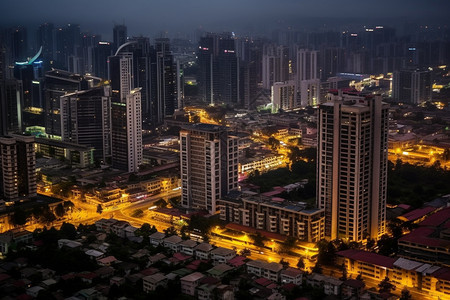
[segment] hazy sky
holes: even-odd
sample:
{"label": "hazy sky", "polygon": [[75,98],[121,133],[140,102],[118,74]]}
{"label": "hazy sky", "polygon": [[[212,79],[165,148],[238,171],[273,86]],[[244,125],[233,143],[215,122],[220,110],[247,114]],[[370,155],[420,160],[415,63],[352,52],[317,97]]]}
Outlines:
{"label": "hazy sky", "polygon": [[102,34],[106,39],[111,38],[112,24],[124,22],[128,27],[129,35],[152,35],[166,30],[172,35],[178,31],[189,32],[201,27],[206,30],[253,31],[257,32],[278,26],[283,27],[291,25],[295,27],[324,24],[332,28],[336,23],[345,24],[366,21],[370,25],[386,22],[402,24],[407,21],[450,23],[450,0],[274,0],[128,0],[0,0],[0,26],[23,25],[35,25],[45,22],[52,22],[58,25],[72,22],[81,24],[81,30]]}

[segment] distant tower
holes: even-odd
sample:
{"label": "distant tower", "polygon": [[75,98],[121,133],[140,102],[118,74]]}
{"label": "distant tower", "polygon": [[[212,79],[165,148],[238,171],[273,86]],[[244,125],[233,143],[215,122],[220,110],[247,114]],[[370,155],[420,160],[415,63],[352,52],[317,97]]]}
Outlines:
{"label": "distant tower", "polygon": [[270,90],[272,85],[276,82],[284,82],[289,80],[289,63],[290,65],[289,56],[289,48],[282,46],[268,45],[264,47],[262,59],[262,83],[264,89]]}
{"label": "distant tower", "polygon": [[291,110],[299,107],[299,104],[297,103],[296,86],[294,81],[288,81],[286,82],[277,82],[273,84],[272,89],[272,113],[276,113],[280,110]]}
{"label": "distant tower", "polygon": [[11,133],[22,133],[22,110],[23,94],[22,85],[21,81],[13,79],[8,79],[4,80],[0,80],[0,136],[7,135]]}
{"label": "distant tower", "polygon": [[299,49],[297,52],[296,73],[296,77],[297,91],[299,93],[300,101],[301,106],[316,106],[319,102],[320,94],[320,80],[318,76],[318,52],[304,49]]}
{"label": "distant tower", "polygon": [[127,42],[127,27],[124,25],[115,25],[113,29],[113,46],[114,44],[113,50],[114,52],[122,45]]}
{"label": "distant tower", "polygon": [[216,201],[230,192],[238,189],[238,139],[228,134],[226,127],[207,124],[200,123],[184,127],[180,133],[180,148],[182,188],[182,206],[187,208],[202,209],[206,210],[212,213],[216,213]]}
{"label": "distant tower", "polygon": [[398,102],[403,102],[413,104],[420,104],[424,102],[431,101],[432,97],[432,84],[431,71],[427,70],[419,70],[412,69],[408,70],[402,70],[394,72],[393,79],[393,98]]}
{"label": "distant tower", "polygon": [[317,190],[318,207],[325,210],[325,235],[332,240],[337,239],[345,239],[358,242],[368,238],[378,239],[385,233],[386,219],[387,162],[388,148],[387,139],[389,126],[388,105],[382,102],[381,96],[367,97],[343,94],[329,94],[330,101],[320,105],[318,113]]}
{"label": "distant tower", "polygon": [[12,136],[0,137],[0,196],[7,200],[17,200],[24,197],[34,197],[37,195],[36,170],[35,165],[36,161],[34,143],[34,137],[30,136],[14,135],[10,135]]}

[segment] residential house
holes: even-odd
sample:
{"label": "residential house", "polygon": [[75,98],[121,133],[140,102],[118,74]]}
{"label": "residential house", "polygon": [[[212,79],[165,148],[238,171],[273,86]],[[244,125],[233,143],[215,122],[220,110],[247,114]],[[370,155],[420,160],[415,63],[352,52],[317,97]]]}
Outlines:
{"label": "residential house", "polygon": [[280,278],[280,274],[283,267],[281,264],[273,262],[268,262],[260,260],[253,260],[246,263],[247,269],[247,273],[254,274],[258,276],[259,277],[263,277],[267,279],[271,280],[275,282],[278,282]]}
{"label": "residential house", "polygon": [[188,255],[192,256],[194,255],[195,247],[197,246],[197,242],[192,240],[185,240],[180,243],[180,252],[185,254]]}
{"label": "residential house", "polygon": [[167,248],[168,248],[175,252],[179,252],[180,248],[180,244],[182,241],[181,237],[177,236],[178,235],[174,235],[164,239],[164,247]]}
{"label": "residential house", "polygon": [[296,268],[291,268],[291,267],[281,271],[281,277],[280,275],[281,281],[281,283],[292,283],[296,285],[300,285],[302,284],[302,280],[303,272],[300,270]]}
{"label": "residential house", "polygon": [[207,243],[201,243],[195,247],[195,253],[196,259],[210,260],[210,252],[213,250],[213,246],[211,244]]}
{"label": "residential house", "polygon": [[312,286],[316,288],[323,288],[324,293],[327,295],[333,295],[337,296],[340,295],[341,291],[341,287],[343,283],[342,281],[337,279],[333,277],[315,273],[314,273],[307,277],[307,283]]}
{"label": "residential house", "polygon": [[365,285],[363,281],[354,279],[349,279],[345,281],[344,281],[342,285],[341,297],[344,299],[360,299],[362,295]]}
{"label": "residential house", "polygon": [[155,232],[149,236],[150,242],[150,244],[156,247],[157,246],[161,244],[163,244],[164,239],[166,235],[163,233],[159,232]]}
{"label": "residential house", "polygon": [[212,277],[219,279],[221,279],[231,272],[234,268],[226,264],[219,264],[215,266],[207,271],[207,274]]}
{"label": "residential house", "polygon": [[128,222],[124,221],[118,221],[112,225],[111,226],[111,232],[115,233],[118,236],[122,238],[124,238],[126,237],[126,233],[125,229],[131,225]]}
{"label": "residential house", "polygon": [[236,256],[236,251],[229,249],[221,247],[217,247],[219,248],[213,249],[210,253],[212,261],[213,259],[213,264],[215,265],[219,264],[226,263],[230,260]]}
{"label": "residential house", "polygon": [[193,273],[183,277],[180,279],[181,285],[181,292],[186,295],[195,296],[196,287],[198,286],[201,279],[205,277],[202,273],[196,272]]}
{"label": "residential house", "polygon": [[105,219],[103,218],[95,222],[96,227],[97,231],[102,231],[108,233],[112,232],[111,231],[111,226],[115,224],[115,223],[119,221],[115,219]]}
{"label": "residential house", "polygon": [[147,293],[151,291],[155,291],[158,286],[166,287],[168,282],[168,281],[167,277],[163,274],[162,273],[158,273],[144,277],[143,278],[143,291]]}
{"label": "residential house", "polygon": [[63,247],[72,248],[72,249],[81,247],[83,245],[80,242],[67,239],[59,239],[58,242],[58,246],[60,250]]}

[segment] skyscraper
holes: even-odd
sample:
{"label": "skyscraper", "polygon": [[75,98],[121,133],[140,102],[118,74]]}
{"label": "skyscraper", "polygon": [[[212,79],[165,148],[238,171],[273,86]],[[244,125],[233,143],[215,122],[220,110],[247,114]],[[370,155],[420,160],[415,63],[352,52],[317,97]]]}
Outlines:
{"label": "skyscraper", "polygon": [[8,79],[4,80],[0,80],[0,135],[6,135],[10,133],[22,133],[22,104],[23,94],[22,85],[21,81],[13,79]]}
{"label": "skyscraper", "polygon": [[314,106],[318,104],[320,96],[319,97],[320,87],[320,80],[318,76],[318,52],[304,49],[300,49],[297,51],[296,72],[296,77],[297,91],[299,95],[300,101],[301,106]]}
{"label": "skyscraper", "polygon": [[277,82],[273,84],[272,89],[271,96],[272,108],[272,112],[275,113],[279,112],[279,110],[291,110],[299,107],[297,100],[296,86],[294,81],[288,81],[286,82]]}
{"label": "skyscraper", "polygon": [[385,233],[386,217],[387,162],[388,110],[388,105],[382,102],[381,96],[369,97],[340,93],[329,95],[330,101],[319,106],[318,117],[317,192],[318,208],[325,208],[325,235],[331,239],[341,238],[359,242],[367,238],[377,239]]}
{"label": "skyscraper", "polygon": [[100,86],[88,90],[78,91],[66,94],[60,97],[61,107],[60,111],[62,128],[61,133],[62,140],[94,148],[94,159],[105,162],[111,158],[111,91],[110,86]]}
{"label": "skyscraper", "polygon": [[184,127],[180,134],[180,142],[181,146],[180,151],[181,167],[182,189],[182,206],[187,208],[202,209],[206,210],[212,213],[216,213],[216,202],[220,197],[224,196],[231,191],[238,189],[238,139],[228,134],[226,127],[207,124],[200,123]]}
{"label": "skyscraper", "polygon": [[130,91],[130,92],[122,102],[112,102],[111,108],[112,128],[112,167],[130,172],[137,172],[142,162],[142,153],[143,149],[142,142],[142,117],[141,106],[140,89],[138,88]]}
{"label": "skyscraper", "polygon": [[428,70],[423,70],[407,69],[394,72],[393,79],[393,99],[399,102],[403,102],[413,104],[420,104],[427,101],[431,101],[432,97],[432,83],[431,72]]}
{"label": "skyscraper", "polygon": [[263,50],[262,63],[262,83],[264,89],[270,90],[272,85],[276,82],[283,82],[289,80],[289,67],[290,63],[289,56],[289,48],[282,46],[266,45]]}
{"label": "skyscraper", "polygon": [[34,143],[34,137],[30,136],[14,135],[9,136],[0,137],[0,197],[7,200],[17,200],[23,197],[35,197],[37,192],[36,177],[36,172],[35,165],[36,161]]}
{"label": "skyscraper", "polygon": [[127,39],[127,27],[124,25],[115,25],[113,29],[113,51],[115,52],[122,44],[126,43]]}

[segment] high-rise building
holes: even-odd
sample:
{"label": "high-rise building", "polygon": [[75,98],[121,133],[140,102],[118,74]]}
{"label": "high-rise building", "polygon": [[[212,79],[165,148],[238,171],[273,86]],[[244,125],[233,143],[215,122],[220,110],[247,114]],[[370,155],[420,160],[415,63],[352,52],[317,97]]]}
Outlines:
{"label": "high-rise building", "polygon": [[276,82],[283,82],[289,80],[290,68],[289,51],[289,47],[281,46],[268,45],[264,47],[262,59],[262,84],[264,89],[270,90],[272,85]]}
{"label": "high-rise building", "polygon": [[16,80],[12,79],[8,79],[4,80],[0,80],[0,136],[4,135],[8,135],[10,133],[22,133],[22,104],[23,94],[22,85],[21,81]]}
{"label": "high-rise building", "polygon": [[133,54],[130,52],[115,53],[117,54],[115,56],[109,57],[109,78],[111,82],[111,86],[113,90],[119,91],[120,102],[124,102],[127,96],[134,87],[134,82],[133,77],[134,73],[133,62]]}
{"label": "high-rise building", "polygon": [[297,101],[296,85],[294,81],[289,81],[285,82],[277,82],[273,84],[272,89],[271,96],[272,108],[272,112],[275,113],[279,112],[281,110],[291,110],[299,107],[299,103]]}
{"label": "high-rise building", "polygon": [[318,207],[325,209],[325,236],[331,239],[339,238],[359,242],[367,238],[377,239],[385,233],[386,219],[386,206],[388,138],[388,105],[382,102],[381,96],[369,97],[339,93],[329,95],[330,101],[319,106],[318,117],[317,186],[317,193]]}
{"label": "high-rise building", "polygon": [[403,70],[394,72],[393,79],[393,97],[395,101],[408,103],[413,104],[419,104],[424,102],[431,101],[432,97],[432,83],[431,72],[428,70],[418,70],[413,69],[409,70]]}
{"label": "high-rise building", "polygon": [[35,197],[37,192],[36,177],[36,172],[35,165],[36,161],[34,144],[35,140],[32,136],[12,135],[10,136],[0,137],[0,197],[6,200],[17,200],[23,197]]}
{"label": "high-rise building", "polygon": [[111,157],[111,91],[110,86],[100,86],[88,90],[78,91],[66,94],[60,97],[60,111],[62,128],[61,133],[62,141],[70,142],[94,148],[94,159],[100,161],[107,162]]}
{"label": "high-rise building", "polygon": [[173,56],[170,50],[170,46],[169,39],[165,38],[159,38],[155,40],[156,56],[156,79],[157,83],[156,90],[156,100],[154,104],[154,123],[159,125],[163,123],[165,117],[173,115],[174,111],[178,108],[178,102],[176,94],[176,66],[174,62]]}
{"label": "high-rise building", "polygon": [[115,25],[113,29],[113,50],[114,52],[122,45],[127,42],[127,27],[124,25]]}
{"label": "high-rise building", "polygon": [[141,106],[140,89],[138,88],[130,91],[130,92],[122,102],[112,102],[111,108],[112,128],[112,167],[130,172],[137,172],[142,162],[143,149],[142,142],[142,117]]}
{"label": "high-rise building", "polygon": [[297,92],[299,96],[301,106],[316,106],[319,102],[320,82],[318,70],[318,52],[304,49],[300,49],[297,51],[296,72],[296,76]]}
{"label": "high-rise building", "polygon": [[184,127],[180,133],[180,148],[182,191],[182,206],[187,208],[202,209],[206,210],[212,213],[216,213],[216,201],[230,192],[238,189],[238,139],[228,134],[226,127],[207,124],[200,123]]}
{"label": "high-rise building", "polygon": [[108,59],[112,54],[112,46],[110,42],[102,41],[101,41],[97,43],[98,44],[94,47],[93,54],[93,73],[97,76],[101,78],[108,78]]}
{"label": "high-rise building", "polygon": [[197,54],[199,67],[199,76],[198,80],[199,88],[199,93],[202,99],[207,103],[212,103],[240,104],[239,81],[239,60],[235,48],[235,39],[231,33],[224,33],[220,34],[210,33],[199,40],[199,49]]}

